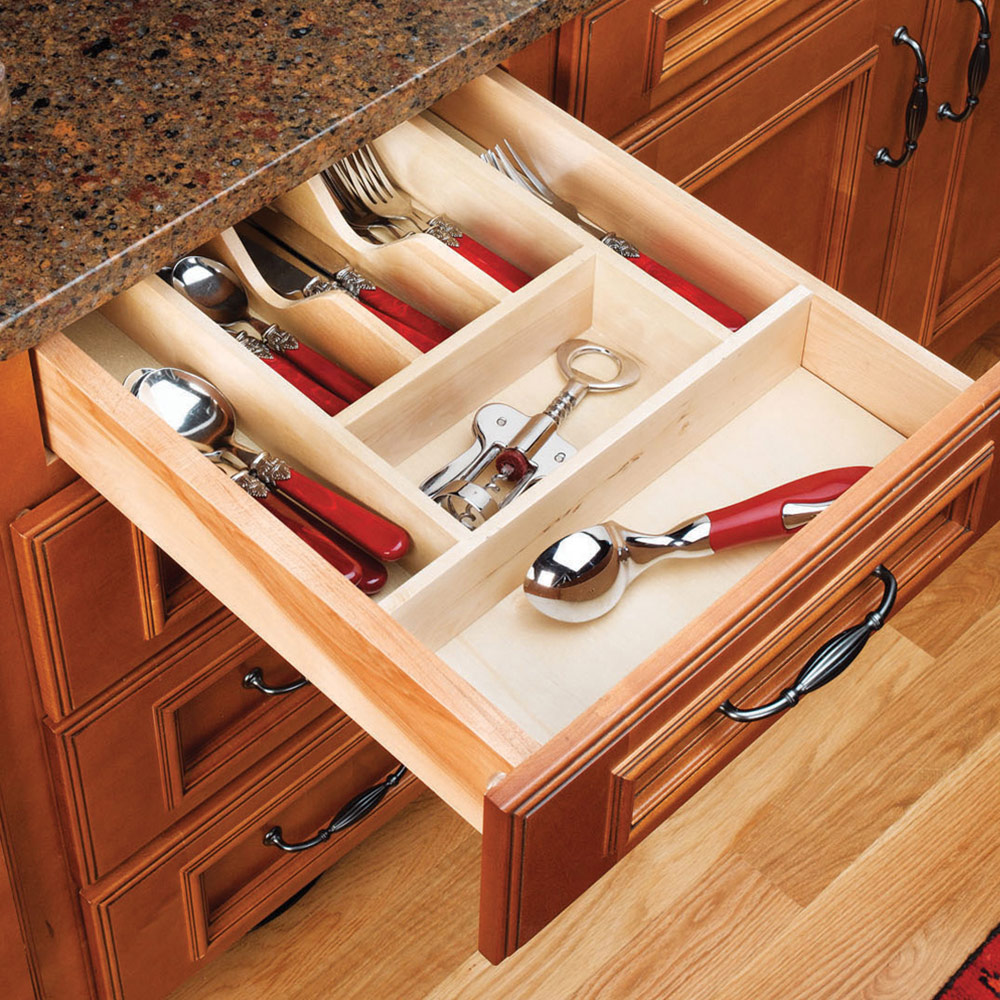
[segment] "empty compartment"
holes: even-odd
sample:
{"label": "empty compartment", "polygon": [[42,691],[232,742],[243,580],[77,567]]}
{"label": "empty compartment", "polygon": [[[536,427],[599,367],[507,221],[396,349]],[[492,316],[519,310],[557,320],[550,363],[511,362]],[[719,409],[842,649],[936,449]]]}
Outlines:
{"label": "empty compartment", "polygon": [[[628,264],[582,250],[576,256],[552,269],[531,291],[515,297],[441,349],[434,357],[414,363],[407,371],[357,403],[345,417],[346,426],[412,484],[420,484],[473,444],[473,417],[482,405],[500,401],[530,416],[543,411],[568,381],[556,361],[556,351],[564,342],[581,338],[633,359],[639,365],[639,378],[633,385],[613,391],[588,393],[560,425],[558,432],[573,448],[584,449],[719,343],[720,337],[690,304],[669,292],[637,281]],[[616,369],[610,359],[595,354],[582,356],[574,365],[597,379],[614,378]],[[536,486],[504,508],[503,515],[530,502]],[[569,454],[558,470],[572,467],[579,457]]]}
{"label": "empty compartment", "polygon": [[794,287],[785,270],[769,262],[766,248],[573,118],[557,110],[507,74],[495,72],[467,84],[434,106],[435,113],[479,146],[488,148],[506,140],[528,161],[537,175],[557,194],[602,229],[623,238],[645,254],[749,320]]}
{"label": "empty compartment", "polygon": [[[526,571],[538,554],[565,534],[609,519],[650,535],[804,476],[830,468],[876,465],[955,396],[968,380],[909,345],[886,340],[800,288],[643,403],[561,477],[540,486],[520,515],[454,549],[394,594],[384,607],[535,740],[548,740],[733,587],[788,539],[757,543],[698,559],[666,559],[635,580],[613,610],[594,621],[570,624],[549,619],[529,604],[520,587]],[[877,554],[887,560],[955,498],[942,494],[940,502]]]}

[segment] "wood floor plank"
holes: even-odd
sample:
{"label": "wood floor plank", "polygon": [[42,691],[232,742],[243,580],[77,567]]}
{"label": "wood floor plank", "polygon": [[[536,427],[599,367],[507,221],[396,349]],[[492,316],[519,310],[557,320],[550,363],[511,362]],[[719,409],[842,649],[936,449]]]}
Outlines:
{"label": "wood floor plank", "polygon": [[976,542],[964,558],[955,562],[943,572],[934,586],[925,590],[892,618],[894,628],[933,656],[939,656],[982,616],[1000,604],[1000,525],[997,525]]}
{"label": "wood floor plank", "polygon": [[[968,951],[967,942],[991,927],[1000,911],[1000,842],[993,823],[982,820],[1000,815],[1000,732],[994,732],[905,812],[893,826],[801,913],[793,917],[758,955],[726,983],[721,993],[692,987],[678,994],[676,1000],[714,1000],[718,997],[807,997],[814,999],[887,996],[885,989],[891,985],[894,996],[914,1000],[929,997]],[[910,968],[903,976],[900,961]],[[806,956],[803,946],[814,943]]]}
{"label": "wood floor plank", "polygon": [[[806,905],[849,865],[937,781],[979,745],[985,735],[1000,728],[1000,699],[996,698],[997,676],[984,666],[979,651],[989,648],[990,636],[1000,630],[1000,609],[995,609],[965,633],[945,655],[933,660],[904,638],[880,653],[883,660],[890,657],[906,682],[880,709],[872,724],[859,731],[845,753],[812,769],[788,794],[770,802],[743,831],[733,848],[800,904]],[[812,702],[818,717],[828,709]],[[864,664],[859,661],[850,669],[861,671]],[[865,679],[854,676],[862,688]]]}

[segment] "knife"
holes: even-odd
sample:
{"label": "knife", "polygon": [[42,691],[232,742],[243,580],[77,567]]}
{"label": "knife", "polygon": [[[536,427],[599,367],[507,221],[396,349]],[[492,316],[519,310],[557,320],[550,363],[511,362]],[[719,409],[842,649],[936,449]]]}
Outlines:
{"label": "knife", "polygon": [[[422,352],[427,352],[450,335],[451,331],[409,304],[374,284],[353,268],[345,258],[328,246],[317,247],[322,253],[323,266],[319,266],[281,238],[262,228],[255,220],[237,224],[236,231],[261,274],[275,290],[287,297],[302,299],[322,291],[341,289],[349,294],[370,312]],[[286,226],[287,220],[264,208],[259,214],[260,219]],[[303,269],[303,265],[313,270],[312,276]]]}
{"label": "knife", "polygon": [[237,232],[254,264],[271,287],[286,298],[299,299],[335,289],[345,290],[339,277],[343,272],[353,270],[347,265],[335,276],[313,265],[308,265],[317,273],[309,274],[298,264],[306,262],[291,249],[278,244],[251,224],[237,225]]}

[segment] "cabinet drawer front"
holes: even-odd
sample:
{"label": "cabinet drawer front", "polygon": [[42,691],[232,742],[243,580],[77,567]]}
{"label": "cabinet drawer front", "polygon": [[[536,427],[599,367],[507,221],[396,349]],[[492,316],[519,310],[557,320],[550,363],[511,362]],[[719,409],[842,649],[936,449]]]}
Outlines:
{"label": "cabinet drawer front", "polygon": [[[889,568],[899,586],[895,607],[900,607],[970,543],[980,522],[994,470],[995,427],[980,417],[956,427],[946,443],[922,457],[896,487],[843,520],[828,546],[778,579],[745,581],[754,599],[712,621],[712,632],[672,644],[677,658],[651,661],[629,678],[629,690],[613,691],[609,703],[628,706],[622,713],[579,719],[563,735],[562,752],[531,773],[523,768],[488,792],[484,830],[483,913],[507,915],[502,921],[481,925],[480,950],[498,960],[521,946],[655,828],[682,803],[782,716],[740,723],[719,711],[727,698],[741,708],[771,703],[793,683],[811,654],[833,636],[858,623],[878,607],[883,587],[870,576],[877,564]],[[574,859],[573,871],[554,886],[548,875],[568,855]],[[829,699],[835,712],[836,681],[808,697]],[[864,652],[850,669],[864,672]],[[652,683],[644,689],[636,686],[641,673]],[[696,650],[691,660],[681,650]]]}
{"label": "cabinet drawer front", "polygon": [[[1000,374],[975,385],[640,164],[500,73],[472,83],[436,106],[439,117],[406,123],[376,141],[389,170],[422,202],[451,214],[534,276],[522,289],[509,293],[424,236],[373,248],[350,230],[322,183],[310,181],[273,204],[284,241],[315,253],[356,253],[384,283],[431,272],[438,295],[453,287],[468,314],[453,337],[402,366],[333,419],[320,413],[157,278],[139,283],[96,316],[41,346],[36,360],[51,446],[289,662],[485,835],[481,949],[495,962],[524,942],[754,735],[706,725],[723,699],[764,697],[796,673],[800,658],[871,600],[866,578],[881,560],[899,575],[904,601],[996,517],[993,449]],[[415,544],[384,595],[366,599],[117,384],[116,357],[135,367],[157,361],[199,371],[223,388],[256,443],[406,524]],[[526,569],[541,551],[568,532],[609,520],[654,531],[823,469],[861,464],[874,468],[796,536],[649,570],[610,613],[583,626],[555,622],[535,612],[520,590]],[[639,359],[642,377],[630,390],[588,398],[566,425],[571,460],[471,533],[420,492],[420,481],[469,444],[471,414],[491,399],[536,410],[563,385],[552,356],[564,341],[584,337]],[[593,223],[626,236],[647,254],[748,318],[735,332],[488,168],[473,152],[508,136]],[[274,301],[230,232],[211,244],[252,288],[265,316],[306,339],[331,300]]]}
{"label": "cabinet drawer front", "polygon": [[78,481],[15,520],[11,527],[41,694],[47,714],[58,720],[104,691],[218,607],[215,601],[85,482]]}
{"label": "cabinet drawer front", "polygon": [[69,823],[80,882],[93,882],[250,768],[249,780],[256,780],[289,750],[281,745],[322,714],[334,727],[344,716],[311,685],[283,697],[268,697],[242,683],[249,670],[260,669],[271,684],[293,683],[299,675],[244,627],[226,614],[216,617],[159,656],[144,680],[81,718],[53,730],[53,751],[69,803]]}
{"label": "cabinet drawer front", "polygon": [[406,776],[364,820],[338,833],[314,850],[288,854],[264,843],[264,835],[278,823],[288,837],[309,837],[328,823],[342,806],[359,793],[383,780],[397,765],[385,751],[346,721],[332,734],[323,726],[309,726],[309,739],[271,778],[208,812],[198,811],[163,843],[83,892],[85,914],[103,996],[133,1000],[149,995],[160,997],[192,974],[202,963],[217,955],[418,795],[420,784]]}

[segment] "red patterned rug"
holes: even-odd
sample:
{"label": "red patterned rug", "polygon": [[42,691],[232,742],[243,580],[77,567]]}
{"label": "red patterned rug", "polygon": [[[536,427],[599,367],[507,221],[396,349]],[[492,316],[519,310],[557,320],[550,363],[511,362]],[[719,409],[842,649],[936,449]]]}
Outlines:
{"label": "red patterned rug", "polygon": [[933,1000],[1000,1000],[1000,925],[990,933],[986,940],[966,961],[936,996]]}

